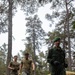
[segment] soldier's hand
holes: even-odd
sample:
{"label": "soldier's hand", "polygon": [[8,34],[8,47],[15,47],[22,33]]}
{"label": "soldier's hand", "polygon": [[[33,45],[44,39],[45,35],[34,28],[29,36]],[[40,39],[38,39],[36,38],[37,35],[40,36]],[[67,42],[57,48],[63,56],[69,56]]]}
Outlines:
{"label": "soldier's hand", "polygon": [[64,65],[66,69],[68,66],[69,65],[65,63]]}
{"label": "soldier's hand", "polygon": [[17,70],[19,70],[19,67],[16,67],[18,68],[14,68]]}
{"label": "soldier's hand", "polygon": [[58,61],[54,61],[54,65],[56,66],[60,65],[60,62]]}
{"label": "soldier's hand", "polygon": [[11,70],[14,70],[14,68],[11,68]]}
{"label": "soldier's hand", "polygon": [[51,60],[50,64],[51,62],[51,65],[54,65],[54,60]]}

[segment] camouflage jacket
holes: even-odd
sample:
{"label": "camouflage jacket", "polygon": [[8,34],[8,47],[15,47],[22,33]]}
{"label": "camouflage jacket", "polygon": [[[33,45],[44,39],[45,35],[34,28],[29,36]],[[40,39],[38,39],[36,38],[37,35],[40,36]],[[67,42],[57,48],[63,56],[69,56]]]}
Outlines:
{"label": "camouflage jacket", "polygon": [[61,63],[62,64],[66,63],[65,62],[65,50],[62,50],[61,47],[57,48],[55,47],[53,48],[48,51],[47,60],[48,63],[51,63],[51,61],[57,61]]}

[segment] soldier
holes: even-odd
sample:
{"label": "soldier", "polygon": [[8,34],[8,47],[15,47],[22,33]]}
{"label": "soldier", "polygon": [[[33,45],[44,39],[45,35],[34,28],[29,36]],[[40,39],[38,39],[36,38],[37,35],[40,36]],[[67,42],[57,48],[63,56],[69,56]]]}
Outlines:
{"label": "soldier", "polygon": [[31,75],[31,69],[34,73],[35,66],[32,60],[30,59],[29,58],[29,53],[25,53],[25,58],[21,61],[20,70],[22,70],[22,75]]}
{"label": "soldier", "polygon": [[19,65],[18,61],[17,63],[17,58],[18,58],[16,54],[14,57],[14,60],[9,63],[8,67],[10,70],[11,75],[18,75]]}
{"label": "soldier", "polygon": [[54,40],[54,44],[55,46],[49,50],[47,58],[47,62],[50,64],[50,68],[51,72],[50,70],[51,74],[52,75],[66,75],[66,70],[64,69],[68,67],[68,66],[65,61],[65,50],[62,50],[60,46],[60,38],[58,37],[57,36]]}

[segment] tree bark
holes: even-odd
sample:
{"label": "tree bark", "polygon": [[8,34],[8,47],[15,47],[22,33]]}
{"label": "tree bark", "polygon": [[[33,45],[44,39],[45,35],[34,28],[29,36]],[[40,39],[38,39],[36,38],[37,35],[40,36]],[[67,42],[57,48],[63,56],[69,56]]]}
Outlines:
{"label": "tree bark", "polygon": [[70,37],[69,24],[69,13],[67,0],[65,0],[66,8],[66,17],[67,19],[66,20],[67,30],[68,42],[69,55],[69,59],[68,64],[69,62],[68,66],[69,64],[69,70],[71,71],[72,70],[71,65],[71,52],[70,41]]}
{"label": "tree bark", "polygon": [[7,75],[10,75],[10,70],[8,69],[8,65],[11,60],[12,52],[12,0],[8,0],[9,5],[8,14],[8,49],[7,62],[7,68],[6,73],[7,71]]}
{"label": "tree bark", "polygon": [[35,46],[35,33],[34,24],[33,27],[33,46],[34,56],[34,60],[35,68],[34,75],[36,75],[36,59],[35,61],[36,57]]}

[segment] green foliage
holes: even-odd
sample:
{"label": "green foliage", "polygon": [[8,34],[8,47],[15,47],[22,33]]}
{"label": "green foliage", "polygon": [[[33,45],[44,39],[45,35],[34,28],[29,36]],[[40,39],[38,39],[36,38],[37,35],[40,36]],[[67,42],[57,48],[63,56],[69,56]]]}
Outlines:
{"label": "green foliage", "polygon": [[[44,31],[41,26],[42,24],[42,23],[36,14],[33,18],[31,17],[25,19],[28,20],[27,25],[26,23],[27,29],[28,30],[26,30],[29,36],[29,38],[32,44],[33,44],[34,41],[35,43],[35,47],[38,51],[39,49],[38,48],[42,45],[44,40],[45,40],[44,37],[46,35]],[[40,41],[41,41],[41,42],[40,43]]]}
{"label": "green foliage", "polygon": [[36,57],[38,57],[36,67],[37,65],[36,71],[36,75],[42,75],[40,74],[47,75],[49,72],[47,65],[46,58],[46,54],[45,54],[42,52],[40,52],[38,56]]}
{"label": "green foliage", "polygon": [[71,28],[75,29],[75,21],[72,22],[73,27]]}
{"label": "green foliage", "polygon": [[25,15],[34,14],[38,9],[38,5],[36,0],[20,0],[22,1],[19,0],[19,5],[20,5],[22,10],[27,14]]}
{"label": "green foliage", "polygon": [[0,73],[1,75],[5,75],[6,71],[6,64],[5,66],[4,62],[1,61],[1,58],[0,60]]}
{"label": "green foliage", "polygon": [[[53,37],[58,36],[62,38],[63,39],[64,37],[67,38],[68,37],[67,34],[68,33],[67,30],[67,24],[66,20],[67,22],[66,17],[66,9],[65,11],[66,7],[65,9],[65,3],[64,5],[65,1],[61,0],[62,1],[58,0],[53,0],[51,1],[52,5],[50,8],[52,8],[53,13],[52,14],[48,13],[46,15],[46,19],[48,19],[51,23],[52,26],[55,25],[55,27],[54,31],[51,31],[53,32],[48,34],[49,36],[51,38],[47,39],[47,43],[50,43],[52,42],[52,38],[55,38]],[[74,25],[75,27],[74,23],[75,24],[74,22],[72,24],[73,19],[74,20],[75,14],[74,16],[75,10],[72,2],[75,2],[71,0],[69,1],[68,1],[69,15],[68,14],[69,22],[69,26],[70,30],[69,28],[70,32],[70,38],[74,39],[72,38],[74,38],[74,33],[72,28],[75,28]],[[68,41],[66,39],[65,42],[66,40],[65,45],[68,45]],[[54,8],[54,9],[53,10],[53,8]],[[62,9],[61,10],[61,8],[62,8]],[[49,35],[49,34],[50,34],[51,35]],[[48,41],[49,41],[50,42],[48,42]],[[62,40],[62,41],[63,41],[63,40]]]}
{"label": "green foliage", "polygon": [[4,43],[0,48],[0,73],[1,75],[5,75],[6,71],[6,62],[7,50],[7,45]]}
{"label": "green foliage", "polygon": [[8,24],[7,21],[7,11],[8,9],[6,1],[1,1],[0,4],[0,33],[4,33],[8,31],[7,24]]}

